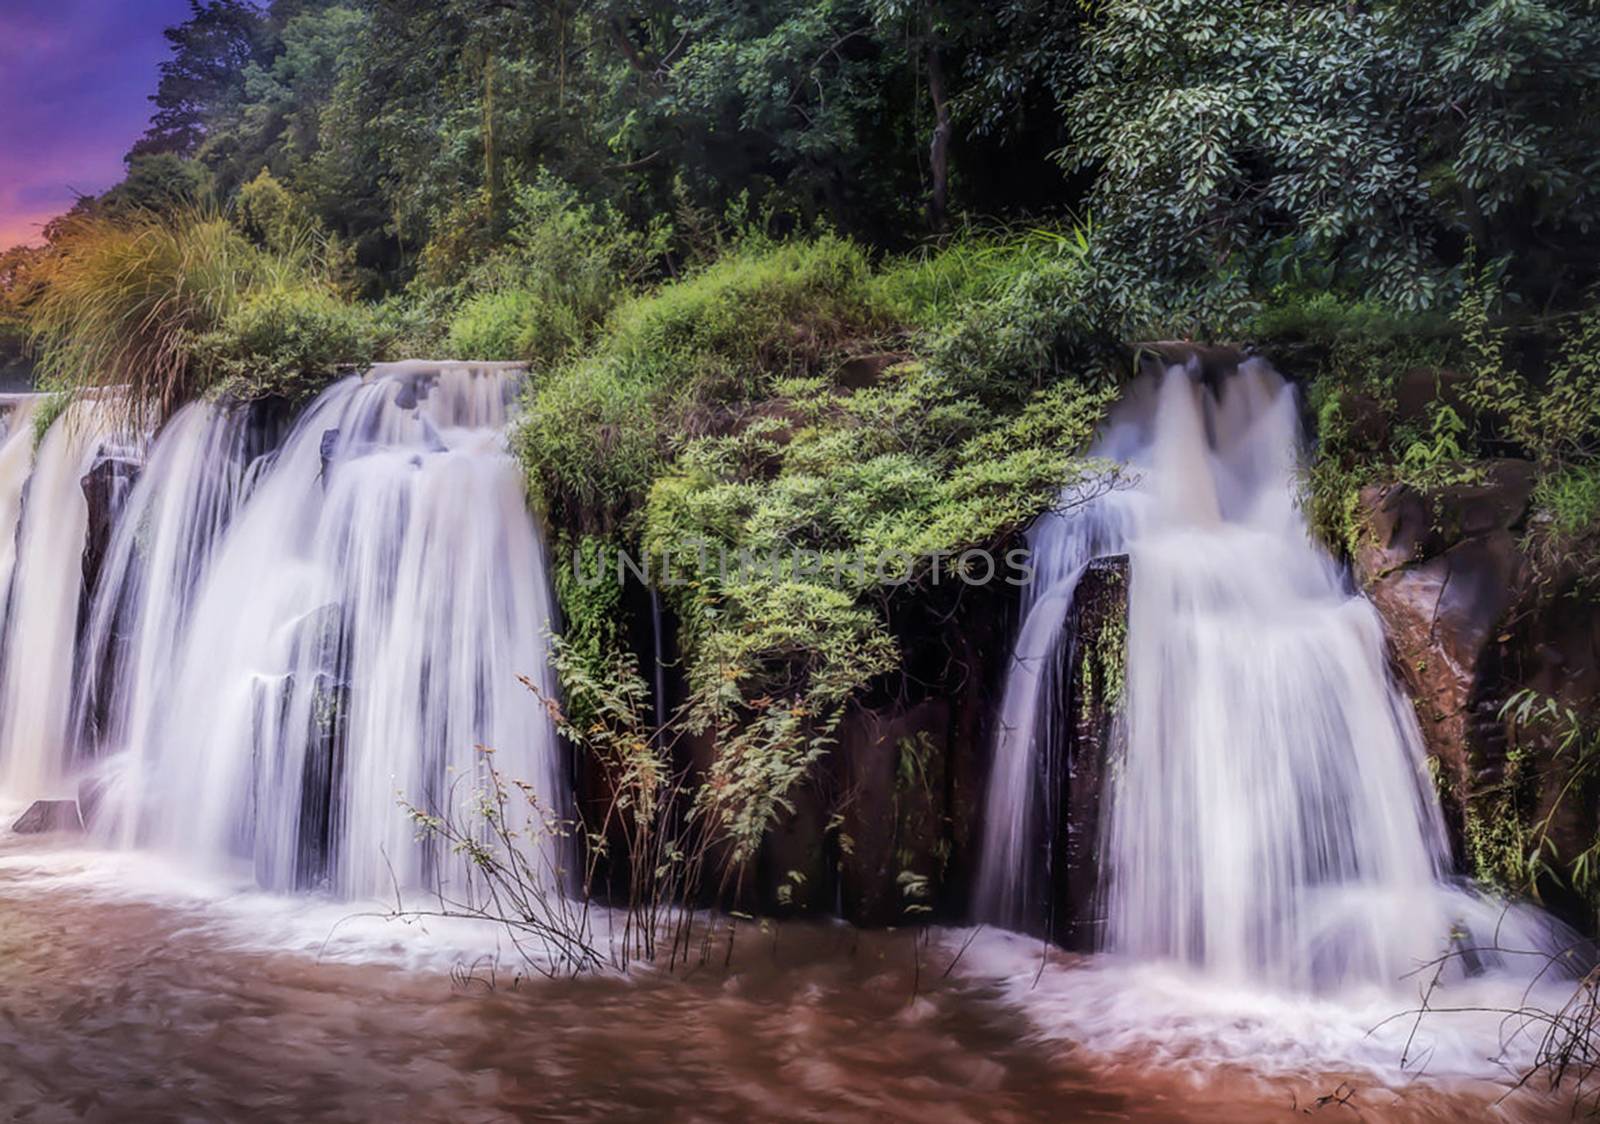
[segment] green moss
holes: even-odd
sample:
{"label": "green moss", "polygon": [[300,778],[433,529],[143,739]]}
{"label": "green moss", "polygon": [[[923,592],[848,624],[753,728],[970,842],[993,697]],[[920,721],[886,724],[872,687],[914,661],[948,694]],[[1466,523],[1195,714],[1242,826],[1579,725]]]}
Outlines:
{"label": "green moss", "polygon": [[1082,665],[1082,692],[1088,704],[1112,713],[1123,705],[1126,683],[1127,621],[1125,612],[1116,612],[1107,616],[1094,636],[1085,638],[1085,654]]}
{"label": "green moss", "polygon": [[636,507],[671,454],[674,442],[718,425],[728,411],[762,396],[778,378],[817,373],[850,342],[871,339],[890,325],[869,289],[867,259],[854,244],[831,237],[812,242],[734,253],[686,280],[627,301],[615,311],[597,347],[557,367],[538,384],[516,440],[535,494],[557,515],[591,529],[614,528],[627,510]]}
{"label": "green moss", "polygon": [[41,446],[48,432],[72,403],[72,391],[55,391],[48,394],[34,412],[32,419],[32,442],[35,452]]}
{"label": "green moss", "polygon": [[1515,800],[1505,793],[1468,803],[1464,819],[1464,839],[1473,876],[1480,881],[1508,894],[1521,894],[1529,890],[1529,873],[1527,868],[1529,827],[1517,810]]}

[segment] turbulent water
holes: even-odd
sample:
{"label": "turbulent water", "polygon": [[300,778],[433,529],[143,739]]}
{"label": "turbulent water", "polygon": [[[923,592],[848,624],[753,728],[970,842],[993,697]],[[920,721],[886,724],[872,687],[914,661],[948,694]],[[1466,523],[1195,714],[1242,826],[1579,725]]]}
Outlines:
{"label": "turbulent water", "polygon": [[1137,959],[1185,963],[1220,981],[1329,992],[1397,982],[1449,948],[1453,931],[1534,953],[1558,947],[1558,936],[1540,919],[1447,887],[1448,844],[1413,714],[1388,672],[1380,620],[1312,540],[1296,502],[1298,411],[1293,389],[1265,365],[1253,360],[1215,386],[1182,366],[1136,382],[1108,424],[1094,451],[1124,465],[1131,484],[1036,529],[1033,543],[1042,576],[1025,618],[1006,689],[988,811],[983,873],[988,917],[1012,924],[1047,872],[1036,844],[1044,800],[1038,780],[1045,741],[1062,723],[1057,685],[1064,618],[1083,565],[1095,556],[1127,553],[1131,576],[1122,735],[1112,763],[1100,846],[1102,947]]}
{"label": "turbulent water", "polygon": [[[994,934],[862,932],[838,924],[747,925],[709,961],[679,974],[646,970],[568,980],[519,976],[516,958],[495,962],[495,933],[363,918],[330,901],[231,891],[135,853],[70,852],[6,835],[0,825],[0,1073],[0,1117],[22,1119],[569,1120],[1018,1121],[1107,1120],[1216,1122],[1300,1117],[1323,1097],[1349,1097],[1349,1107],[1327,1103],[1325,1116],[1407,1121],[1550,1119],[1561,1107],[1526,1089],[1502,1107],[1503,1085],[1470,1080],[1408,1084],[1365,1065],[1323,1060],[1332,1019],[1350,1044],[1361,1041],[1362,1022],[1325,1011],[1208,1010],[1187,996],[1184,1018],[1166,1023],[1162,1036],[1084,1038],[1062,1021],[1120,997],[1130,1006],[1160,998],[1118,982],[1086,993],[1091,977],[1065,955],[1041,963],[1039,945]],[[1368,1054],[1397,1056],[1408,1028],[1399,1025]],[[1218,1044],[1232,1039],[1257,1053],[1232,1060]],[[1149,1011],[1128,1023],[1152,1027]]]}

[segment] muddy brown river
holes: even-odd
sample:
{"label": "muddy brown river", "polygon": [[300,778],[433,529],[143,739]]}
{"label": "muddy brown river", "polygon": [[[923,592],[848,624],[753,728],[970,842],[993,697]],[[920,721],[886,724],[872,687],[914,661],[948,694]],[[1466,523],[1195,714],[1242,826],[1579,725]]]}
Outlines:
{"label": "muddy brown river", "polygon": [[165,881],[160,872],[13,840],[0,840],[0,1116],[20,1121],[265,1120],[653,1120],[1156,1121],[1549,1119],[1562,1105],[1527,1089],[1504,1103],[1502,1081],[1418,1076],[1395,1082],[1350,1069],[1206,1061],[1213,1034],[1200,1019],[1185,1032],[1182,1017],[1150,1037],[1159,1047],[1072,1040],[1030,1007],[1070,1017],[1086,1005],[1116,1001],[1107,988],[1074,994],[1080,963],[1013,940],[998,958],[970,933],[860,932],[841,925],[746,926],[735,935],[733,956],[688,970],[550,980],[451,949],[432,928],[370,918],[344,925],[333,902],[311,907],[257,895],[217,901]]}

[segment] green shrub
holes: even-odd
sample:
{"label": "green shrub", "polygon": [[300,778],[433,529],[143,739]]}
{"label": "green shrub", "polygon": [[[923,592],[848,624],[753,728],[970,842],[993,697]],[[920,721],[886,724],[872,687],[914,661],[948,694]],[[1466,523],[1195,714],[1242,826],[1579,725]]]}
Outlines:
{"label": "green shrub", "polygon": [[1250,303],[1240,278],[1223,270],[1197,283],[1162,282],[1146,277],[1126,259],[1107,251],[1087,232],[1052,235],[1053,253],[1033,255],[995,294],[974,302],[939,330],[929,348],[929,359],[950,375],[966,379],[973,392],[1006,394],[1068,376],[1113,384],[1132,374],[1125,345],[1143,340],[1215,337],[1244,314]]}
{"label": "green shrub", "polygon": [[519,360],[548,361],[582,341],[587,326],[580,311],[533,288],[509,288],[482,293],[468,299],[449,325],[444,345],[449,356],[477,360]]}
{"label": "green shrub", "polygon": [[1575,537],[1600,531],[1600,463],[1569,466],[1558,472],[1542,475],[1537,482],[1532,497],[1532,504],[1535,511],[1548,520],[1549,531],[1564,537]]}
{"label": "green shrub", "polygon": [[1578,595],[1592,598],[1600,593],[1600,464],[1591,459],[1540,473],[1531,497],[1532,513],[1524,546],[1531,554],[1539,578],[1555,582],[1558,590],[1570,579]]}
{"label": "green shrub", "polygon": [[443,291],[441,309],[449,311],[444,343],[452,356],[471,359],[515,359],[545,366],[583,342],[618,300],[637,286],[663,252],[669,229],[659,221],[642,231],[633,229],[614,208],[585,204],[571,186],[545,174],[530,183],[512,186],[508,230],[497,244],[468,236],[474,224],[464,219],[462,228],[448,227],[446,238],[426,250],[417,290]]}
{"label": "green shrub", "polygon": [[540,383],[517,437],[534,493],[568,523],[589,530],[610,528],[639,503],[676,441],[717,424],[718,413],[758,397],[779,378],[820,372],[850,344],[872,339],[890,326],[870,287],[868,264],[859,247],[828,236],[817,241],[732,253],[694,276],[625,302],[611,315],[603,337],[592,350],[560,364]]}
{"label": "green shrub", "polygon": [[311,242],[284,252],[257,247],[220,214],[190,210],[167,216],[145,215],[121,222],[86,216],[67,222],[38,266],[39,290],[26,312],[42,378],[58,387],[126,386],[128,411],[154,420],[166,416],[185,401],[222,386],[235,393],[301,396],[317,388],[342,366],[366,364],[381,350],[382,334],[370,309],[343,301],[336,292],[322,248]]}
{"label": "green shrub", "polygon": [[197,355],[210,375],[208,382],[222,392],[246,399],[271,395],[298,401],[314,394],[344,370],[366,367],[383,353],[383,336],[369,307],[343,301],[322,283],[279,283],[250,292],[216,330],[201,337],[196,344]]}
{"label": "green shrub", "polygon": [[248,288],[287,266],[259,253],[222,217],[189,211],[171,220],[148,218],[124,224],[86,216],[69,221],[41,268],[42,290],[28,310],[40,375],[61,386],[122,385],[129,387],[129,408],[164,415],[205,388],[206,372],[194,362],[193,342],[198,335],[216,329],[239,305]]}
{"label": "green shrub", "polygon": [[[1037,231],[1016,237],[1002,232],[989,235],[967,229],[948,241],[928,245],[903,258],[888,263],[875,282],[884,302],[899,321],[915,328],[934,331],[946,326],[957,316],[970,311],[975,302],[994,298],[1015,283],[1023,273],[1058,259],[1062,242],[1049,232]],[[1081,230],[1072,234],[1073,241],[1087,237]]]}
{"label": "green shrub", "polygon": [[1373,349],[1386,348],[1407,339],[1440,339],[1451,335],[1451,321],[1443,312],[1400,311],[1370,297],[1350,297],[1329,289],[1304,290],[1298,287],[1281,287],[1271,296],[1262,309],[1245,323],[1244,331],[1248,338],[1276,343],[1308,343],[1328,346],[1355,345]]}

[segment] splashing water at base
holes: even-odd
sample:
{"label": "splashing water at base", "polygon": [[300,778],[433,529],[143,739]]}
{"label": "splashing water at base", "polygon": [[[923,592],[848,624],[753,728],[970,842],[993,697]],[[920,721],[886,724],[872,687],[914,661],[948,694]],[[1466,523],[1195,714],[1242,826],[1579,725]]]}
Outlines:
{"label": "splashing water at base", "polygon": [[[1033,533],[1043,584],[1033,595],[1006,687],[984,849],[985,915],[1012,925],[1041,872],[1028,860],[1040,806],[1037,753],[1055,725],[1061,624],[1083,564],[1099,554],[1127,553],[1131,570],[1123,745],[1111,760],[1100,855],[1104,949],[1140,961],[1174,961],[1236,985],[1337,993],[1370,986],[1391,987],[1458,941],[1544,954],[1565,948],[1569,936],[1532,910],[1510,910],[1443,883],[1450,852],[1413,714],[1387,672],[1383,632],[1374,608],[1350,590],[1336,564],[1312,542],[1296,502],[1298,417],[1294,392],[1262,362],[1250,361],[1214,388],[1182,366],[1135,382],[1093,450],[1128,466],[1137,483],[1066,517],[1050,517]],[[1490,950],[1475,965],[1491,969],[1506,958]]]}
{"label": "splashing water at base", "polygon": [[1037,943],[997,934],[863,932],[839,924],[749,923],[708,962],[683,976],[636,966],[629,977],[517,978],[517,959],[482,959],[498,947],[485,933],[356,917],[336,902],[255,892],[227,895],[148,854],[52,850],[46,841],[9,837],[0,832],[0,976],[9,1017],[0,1021],[0,1114],[37,1117],[374,1119],[381,1118],[745,1121],[755,1119],[952,1121],[1100,1119],[1221,1124],[1294,1115],[1335,1091],[1352,1096],[1348,1107],[1386,1121],[1550,1120],[1565,1107],[1529,1088],[1500,1105],[1506,1084],[1457,1079],[1409,1082],[1369,1063],[1349,1016],[1324,1024],[1322,1010],[1291,1013],[1187,993],[1181,986],[1080,970],[1063,954],[1041,965]]}

